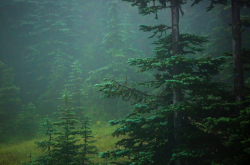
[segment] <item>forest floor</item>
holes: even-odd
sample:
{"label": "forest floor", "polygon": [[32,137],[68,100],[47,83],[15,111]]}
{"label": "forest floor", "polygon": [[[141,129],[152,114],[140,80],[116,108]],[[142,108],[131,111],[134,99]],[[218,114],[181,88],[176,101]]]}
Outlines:
{"label": "forest floor", "polygon": [[[47,139],[46,137],[42,137],[38,134],[36,138],[34,138],[31,140],[5,144],[0,144],[0,165],[20,165],[22,161],[29,161],[29,158],[26,156],[30,154],[34,157],[37,156],[42,155],[41,149],[37,149],[37,145],[34,143],[36,142],[44,140],[48,140]],[[95,138],[93,139],[98,140],[94,144],[99,150],[99,152],[115,149],[116,147],[115,143],[120,139],[123,137],[112,137],[111,133],[119,126],[110,126],[108,122],[105,123],[99,123],[93,124],[91,128],[92,130],[92,134]],[[90,156],[93,157],[93,162],[97,163],[100,162],[106,162],[106,160],[104,159],[100,159],[97,155],[95,156]]]}

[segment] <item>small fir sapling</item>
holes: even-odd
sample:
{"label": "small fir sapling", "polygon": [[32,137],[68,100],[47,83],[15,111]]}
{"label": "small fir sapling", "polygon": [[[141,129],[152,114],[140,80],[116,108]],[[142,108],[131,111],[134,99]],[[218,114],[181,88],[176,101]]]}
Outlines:
{"label": "small fir sapling", "polygon": [[54,140],[53,139],[53,134],[56,130],[53,125],[50,118],[47,115],[47,118],[44,118],[45,122],[39,125],[42,127],[42,131],[39,133],[41,133],[47,136],[48,140],[44,140],[40,142],[36,142],[37,146],[37,148],[41,148],[43,153],[45,153],[44,155],[37,157],[34,158],[33,162],[38,163],[36,164],[41,164],[52,165],[53,163],[51,155],[51,149],[55,144]]}
{"label": "small fir sapling", "polygon": [[71,95],[68,95],[66,88],[63,93],[62,99],[65,101],[65,108],[58,106],[61,115],[60,120],[62,121],[56,122],[53,124],[61,128],[61,130],[53,132],[56,135],[55,140],[56,144],[53,147],[53,157],[55,157],[57,161],[56,163],[62,165],[70,164],[73,165],[78,165],[79,163],[79,158],[78,160],[79,153],[79,149],[83,148],[83,144],[78,144],[76,143],[80,140],[76,139],[76,135],[80,134],[79,133],[79,130],[76,130],[75,125],[78,121],[74,112],[73,113],[73,108],[69,108],[69,104],[71,101]]}
{"label": "small fir sapling", "polygon": [[[30,164],[35,165],[82,165],[93,164],[89,158],[87,158],[87,155],[96,154],[98,149],[92,145],[90,145],[96,141],[90,139],[94,137],[90,135],[92,132],[89,126],[91,121],[86,115],[82,121],[82,125],[78,131],[75,127],[75,125],[78,121],[74,112],[72,107],[71,109],[68,105],[71,101],[71,95],[67,95],[67,91],[65,88],[64,94],[62,98],[65,102],[65,108],[58,106],[61,116],[61,121],[52,123],[50,118],[45,118],[45,122],[40,125],[43,129],[40,133],[45,134],[50,139],[39,142],[36,142],[37,146],[42,149],[45,154],[41,156],[35,157],[32,161],[30,156],[30,161],[26,162],[22,162],[23,164],[28,165]],[[76,135],[81,135],[81,139],[76,139]],[[82,139],[83,143],[76,144]],[[58,126],[59,128],[55,130],[54,126]]]}
{"label": "small fir sapling", "polygon": [[80,159],[81,165],[93,164],[91,160],[91,157],[87,157],[87,155],[97,155],[98,153],[98,148],[92,144],[96,142],[96,140],[92,140],[94,137],[90,134],[92,134],[92,131],[90,127],[92,119],[91,121],[88,116],[85,115],[82,121],[81,131],[80,133],[82,137],[83,143],[83,147],[80,151]]}

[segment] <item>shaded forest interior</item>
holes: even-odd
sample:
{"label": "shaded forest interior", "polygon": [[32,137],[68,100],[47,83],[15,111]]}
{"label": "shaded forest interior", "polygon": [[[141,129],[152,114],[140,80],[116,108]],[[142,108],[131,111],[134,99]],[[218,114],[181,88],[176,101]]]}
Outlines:
{"label": "shaded forest interior", "polygon": [[85,165],[89,164],[104,165],[114,164],[121,165],[240,165],[250,164],[250,21],[250,0],[210,0],[206,1],[168,0],[1,0],[0,5],[0,165]]}

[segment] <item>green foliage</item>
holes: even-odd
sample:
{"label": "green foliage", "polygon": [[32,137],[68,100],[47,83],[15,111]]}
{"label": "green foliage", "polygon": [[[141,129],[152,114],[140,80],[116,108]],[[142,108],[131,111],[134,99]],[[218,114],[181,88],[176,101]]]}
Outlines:
{"label": "green foliage", "polygon": [[124,54],[122,47],[122,43],[123,37],[121,34],[121,29],[119,15],[120,15],[118,5],[118,1],[116,0],[112,0],[106,3],[109,7],[108,12],[109,19],[107,23],[108,26],[107,27],[109,32],[105,35],[102,41],[103,48],[106,52],[107,54],[117,58],[122,57],[120,58],[125,57]]}
{"label": "green foliage", "polygon": [[[76,125],[78,121],[74,112],[73,113],[73,108],[70,108],[69,105],[72,101],[71,95],[68,94],[66,88],[63,93],[62,99],[64,100],[65,104],[65,108],[58,106],[59,112],[61,116],[59,122],[52,123],[50,118],[45,118],[45,123],[41,123],[42,131],[39,133],[42,133],[48,137],[48,140],[44,140],[36,143],[38,148],[40,148],[44,154],[43,156],[35,157],[32,161],[30,155],[30,161],[26,162],[23,162],[23,164],[42,165],[77,165],[81,164],[82,165],[91,164],[91,159],[89,155],[97,154],[97,148],[92,144],[95,142],[92,138],[91,133],[92,132],[89,127],[90,123],[89,118],[85,116],[82,122],[82,126],[78,129],[76,129]],[[81,135],[81,139],[76,138],[77,135]]]}
{"label": "green foliage", "polygon": [[82,74],[81,65],[78,60],[75,60],[71,66],[71,70],[73,70],[69,73],[69,77],[68,84],[64,85],[64,86],[68,88],[71,93],[72,97],[72,98],[74,101],[73,106],[74,104],[75,110],[75,112],[79,115],[84,113],[84,107],[82,107],[83,103],[83,101],[87,96],[86,88],[82,79]]}
{"label": "green foliage", "polygon": [[14,76],[13,69],[8,67],[7,65],[0,61],[0,134],[2,135],[0,139],[2,140],[5,136],[9,136],[11,134],[13,135],[15,132],[14,126],[15,120],[17,116],[18,110],[18,106],[17,106],[20,101],[19,95],[20,91],[20,88],[15,85],[14,82]]}
{"label": "green foliage", "polygon": [[92,164],[91,157],[86,156],[88,155],[97,155],[98,153],[98,148],[92,144],[96,142],[96,140],[93,140],[92,132],[89,126],[91,125],[91,121],[88,116],[85,115],[81,123],[83,125],[79,128],[81,129],[81,133],[80,134],[82,137],[83,148],[80,150],[79,154],[79,158],[82,165]]}
{"label": "green foliage", "polygon": [[38,119],[37,110],[34,104],[32,102],[26,105],[22,105],[21,109],[18,114],[15,125],[16,125],[16,131],[20,134],[27,137],[29,136],[31,137],[35,135],[37,131],[38,125]]}
{"label": "green foliage", "polygon": [[[20,132],[32,136],[36,131],[37,111],[44,114],[53,113],[55,107],[59,104],[58,97],[64,87],[70,90],[67,95],[72,94],[72,100],[68,99],[68,103],[74,108],[74,112],[69,106],[60,109],[62,117],[60,122],[56,122],[58,130],[54,130],[52,123],[48,117],[42,125],[43,132],[49,139],[36,143],[45,154],[32,160],[30,155],[28,164],[63,164],[70,162],[74,164],[91,164],[91,158],[86,156],[90,153],[96,154],[96,148],[92,147],[92,138],[88,118],[83,119],[82,127],[76,131],[77,116],[83,113],[95,115],[94,120],[108,120],[110,116],[122,119],[109,121],[111,125],[119,125],[113,136],[128,135],[117,143],[121,149],[102,152],[99,156],[107,160],[111,158],[110,164],[172,164],[176,160],[182,160],[184,164],[249,164],[249,131],[249,105],[246,103],[240,112],[234,109],[241,104],[234,101],[232,92],[225,91],[231,87],[221,82],[233,84],[233,73],[231,59],[231,26],[227,26],[231,21],[229,0],[212,0],[199,6],[195,9],[184,6],[184,4],[195,6],[202,0],[196,0],[192,2],[179,1],[179,11],[186,17],[180,18],[180,33],[178,45],[178,55],[173,56],[172,49],[172,35],[169,31],[173,27],[165,23],[170,20],[171,14],[165,14],[175,1],[165,0],[122,0],[139,7],[139,13],[144,16],[152,14],[162,22],[156,23],[147,17],[137,17],[134,11],[118,0],[81,1],[77,0],[31,0],[4,0],[1,4],[1,14],[5,19],[1,23],[1,45],[8,43],[20,35],[19,42],[12,42],[15,47],[15,52],[11,51],[2,56],[3,60],[11,63],[14,56],[15,70],[22,70],[22,78],[27,79],[28,85],[29,101],[40,103],[36,111],[33,104],[23,105],[20,111],[16,103],[20,100],[18,96],[19,88],[14,85],[13,71],[0,61],[0,130],[1,138]],[[241,8],[242,42],[243,46],[249,47],[249,5],[249,1],[242,1],[239,5],[246,5]],[[246,95],[249,95],[250,79],[249,72],[249,48],[242,48],[245,75]],[[150,52],[151,46],[145,45],[144,36],[135,32],[134,24],[140,24],[140,31],[151,32],[149,41],[155,46],[153,58]],[[174,114],[176,110],[180,112],[182,126],[176,134],[174,128]],[[181,88],[181,95],[178,104],[173,104],[173,92],[176,87]],[[21,65],[15,54],[19,54],[19,49],[26,63]],[[100,101],[93,84],[104,94],[101,98],[109,98]],[[129,110],[130,106],[116,98],[121,98],[134,106],[134,110]],[[209,15],[204,16],[204,8],[208,4]],[[127,162],[117,161],[121,157],[128,157]],[[180,144],[176,145],[176,135],[180,136]],[[178,67],[179,73],[174,74],[174,67]],[[82,135],[82,139],[76,139],[77,135]],[[108,78],[100,85],[103,77]],[[83,111],[83,105],[90,107]],[[138,74],[133,74],[136,66]],[[148,58],[144,57],[143,53],[148,54]],[[0,49],[4,53],[8,49]],[[11,31],[9,25],[14,25]],[[128,65],[124,63],[129,58]],[[218,80],[222,83],[211,81]],[[14,37],[6,37],[10,34]],[[142,50],[135,48],[140,46]],[[132,112],[123,118],[128,112]],[[200,37],[204,34],[209,36]],[[77,150],[71,149],[76,146]],[[202,19],[208,21],[204,23]],[[27,64],[27,68],[22,67]]]}
{"label": "green foliage", "polygon": [[69,104],[71,101],[71,95],[68,95],[66,90],[65,90],[61,99],[63,99],[65,103],[65,108],[59,107],[58,107],[60,112],[61,118],[60,116],[61,121],[57,122],[54,122],[54,125],[59,127],[61,129],[53,133],[56,135],[55,140],[54,138],[55,144],[53,147],[52,156],[55,160],[57,165],[58,164],[62,164],[60,165],[67,164],[77,164],[77,162],[76,158],[78,155],[78,150],[83,147],[83,144],[75,144],[79,141],[75,136],[80,133],[77,129],[76,131],[75,124],[79,122],[78,121],[74,112],[73,113],[73,108],[69,108]]}
{"label": "green foliage", "polygon": [[[105,2],[102,7],[105,9],[106,18],[107,22],[104,35],[102,39],[101,45],[101,49],[102,53],[98,58],[102,59],[102,63],[100,63],[96,69],[89,72],[89,76],[84,83],[89,84],[93,87],[93,85],[101,82],[100,80],[103,78],[115,79],[120,82],[124,82],[126,77],[131,80],[142,79],[147,79],[149,76],[145,74],[140,76],[133,74],[135,72],[135,68],[130,67],[126,65],[126,60],[130,57],[139,57],[143,56],[142,51],[134,48],[132,42],[136,37],[133,27],[131,24],[131,19],[129,14],[121,15],[120,9],[124,7],[119,4],[118,0],[111,0]],[[105,109],[106,113],[111,114],[116,117],[121,117],[128,113],[128,107],[125,103],[115,99],[112,103],[108,101],[103,101],[101,109]],[[100,94],[95,97],[100,97]]]}
{"label": "green foliage", "polygon": [[37,148],[40,148],[45,154],[41,156],[37,157],[34,158],[32,162],[34,163],[32,164],[44,164],[48,165],[53,164],[53,161],[51,153],[52,148],[51,147],[55,146],[55,142],[53,136],[52,136],[54,132],[56,130],[53,125],[50,118],[49,119],[47,115],[47,118],[44,118],[45,122],[45,123],[40,124],[40,127],[42,127],[42,131],[39,133],[41,133],[47,136],[48,140],[44,140],[39,142],[36,142],[37,146]]}
{"label": "green foliage", "polygon": [[[211,117],[207,117],[205,125],[209,132],[213,134],[217,134],[218,137],[222,140],[224,147],[218,151],[218,156],[217,154],[213,162],[225,165],[242,164],[250,164],[249,154],[250,154],[249,150],[250,146],[249,141],[249,123],[250,119],[249,110],[249,94],[247,98],[244,102],[229,103],[222,105],[212,105],[215,106],[223,106],[223,108],[228,110],[227,115],[217,118]],[[235,107],[243,104],[245,108],[239,111],[240,112],[235,112]]]}
{"label": "green foliage", "polygon": [[[152,43],[157,46],[154,50],[155,56],[152,58],[133,58],[128,61],[129,65],[135,66],[139,68],[138,72],[143,72],[155,70],[154,80],[145,82],[132,83],[130,86],[127,82],[121,83],[118,81],[108,79],[102,84],[96,85],[106,98],[122,97],[123,100],[133,100],[134,104],[134,110],[123,119],[110,121],[111,125],[121,124],[122,126],[113,133],[114,136],[127,135],[128,137],[117,142],[117,145],[121,146],[125,149],[120,149],[103,152],[98,155],[102,158],[111,158],[115,160],[120,157],[126,157],[131,159],[126,164],[166,164],[171,163],[176,160],[180,160],[189,164],[211,164],[213,157],[223,146],[218,136],[206,130],[205,123],[205,119],[212,116],[219,117],[225,115],[225,110],[219,111],[218,107],[214,108],[207,108],[216,103],[219,105],[233,100],[232,94],[226,90],[229,86],[226,84],[212,81],[213,76],[219,73],[221,69],[221,65],[225,63],[226,58],[225,56],[213,58],[209,57],[204,58],[189,58],[185,56],[203,51],[202,44],[208,41],[207,37],[201,37],[190,34],[180,34],[178,46],[178,55],[173,56],[172,51],[172,34],[165,34],[166,30],[170,28],[166,25],[161,25],[151,26],[141,25],[140,29],[144,31],[153,31],[153,36],[158,34],[158,40]],[[157,10],[165,8],[163,4],[159,5],[147,6],[148,1],[133,1],[133,5],[137,5],[141,14],[156,13]],[[180,112],[181,116],[181,126],[176,133],[174,127],[174,120],[173,116],[176,111]],[[181,95],[178,103],[173,104],[173,91],[176,86],[181,90]],[[178,70],[178,74],[174,74],[173,68],[174,64]],[[176,136],[178,136],[180,143],[176,146]],[[142,86],[148,90],[141,90]],[[119,164],[117,161],[113,163]]]}
{"label": "green foliage", "polygon": [[29,161],[25,162],[21,162],[21,164],[26,165],[32,165],[32,156],[31,152],[28,156],[27,154],[27,158],[29,158]]}
{"label": "green foliage", "polygon": [[43,108],[48,109],[48,107],[55,108],[58,103],[58,96],[63,89],[66,81],[68,78],[68,70],[72,61],[73,55],[78,56],[80,52],[78,46],[76,45],[79,40],[79,38],[83,33],[81,28],[83,21],[83,10],[81,10],[81,3],[77,0],[65,0],[56,2],[49,0],[42,1],[37,0],[33,1],[28,1],[22,0],[16,3],[28,5],[32,8],[22,19],[15,23],[14,27],[19,28],[29,27],[29,30],[21,35],[22,39],[30,41],[26,48],[26,52],[25,57],[29,76],[32,77],[33,82],[31,84],[28,93],[33,95],[35,101],[39,98],[40,104]]}

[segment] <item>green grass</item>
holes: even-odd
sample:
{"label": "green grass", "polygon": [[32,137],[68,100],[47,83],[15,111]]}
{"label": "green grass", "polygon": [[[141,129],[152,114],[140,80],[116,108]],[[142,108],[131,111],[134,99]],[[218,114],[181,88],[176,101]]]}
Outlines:
{"label": "green grass", "polygon": [[[39,137],[39,135],[37,135],[37,137],[33,139],[28,141],[24,141],[16,142],[15,144],[11,143],[7,144],[0,144],[0,165],[20,165],[22,160],[23,161],[28,161],[27,155],[31,153],[33,157],[38,156],[43,154],[40,149],[37,149],[37,144],[36,146],[35,142],[40,141],[46,138],[47,137]],[[108,122],[103,123],[103,122],[98,123],[93,123],[92,128],[92,134],[95,138],[97,141],[94,145],[101,150],[98,152],[100,152],[108,150],[111,150],[116,148],[115,144],[118,140],[122,138],[123,137],[115,138],[117,137],[112,137],[111,134],[118,126],[114,127],[116,126],[111,127]],[[99,159],[97,155],[93,159],[94,163],[106,161],[102,159]]]}

